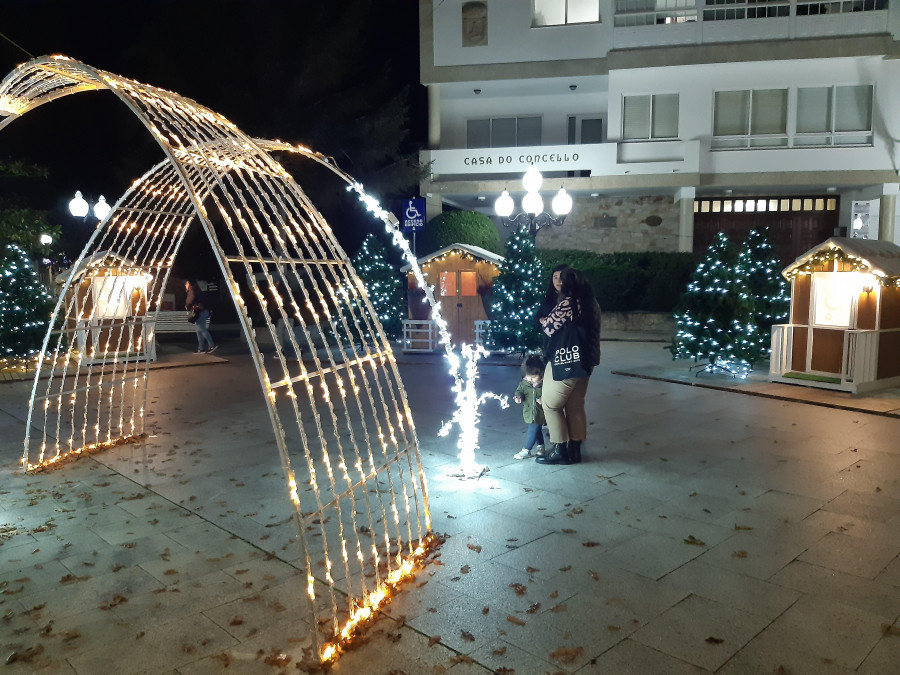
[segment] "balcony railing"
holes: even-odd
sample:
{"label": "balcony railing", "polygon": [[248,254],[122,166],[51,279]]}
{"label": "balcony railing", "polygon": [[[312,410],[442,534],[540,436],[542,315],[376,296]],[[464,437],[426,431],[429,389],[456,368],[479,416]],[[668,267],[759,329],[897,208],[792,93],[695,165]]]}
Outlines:
{"label": "balcony railing", "polygon": [[615,0],[613,47],[619,49],[666,45],[786,39],[847,35],[859,35],[891,32],[887,0],[705,0]]}

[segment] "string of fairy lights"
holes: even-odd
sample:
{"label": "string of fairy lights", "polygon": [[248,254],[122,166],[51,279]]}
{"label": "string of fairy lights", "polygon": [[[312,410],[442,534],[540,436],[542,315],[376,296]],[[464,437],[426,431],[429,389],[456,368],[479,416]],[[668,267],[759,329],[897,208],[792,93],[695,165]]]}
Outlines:
{"label": "string of fairy lights", "polygon": [[[140,118],[169,158],[136,181],[97,227],[63,287],[44,340],[31,397],[22,464],[27,471],[37,471],[86,453],[144,437],[149,361],[156,348],[155,326],[175,259],[190,225],[202,227],[225,276],[263,391],[291,501],[307,577],[310,621],[318,654],[324,662],[334,658],[434,547],[425,481],[413,422],[391,347],[376,320],[364,286],[328,226],[304,192],[272,157],[225,118],[179,95],[133,81],[60,56],[38,58],[6,76],[0,88],[0,128],[27,111],[68,93],[108,88]],[[275,327],[280,319],[298,324],[287,336],[294,353],[316,344],[314,336],[347,335],[313,351],[309,359],[288,362]],[[275,359],[265,360],[253,338],[250,314],[258,309],[276,347]],[[350,189],[379,217],[402,249],[405,242],[395,220],[350,179]],[[448,332],[429,288],[435,321]],[[324,579],[317,579],[312,570],[322,567]]]}

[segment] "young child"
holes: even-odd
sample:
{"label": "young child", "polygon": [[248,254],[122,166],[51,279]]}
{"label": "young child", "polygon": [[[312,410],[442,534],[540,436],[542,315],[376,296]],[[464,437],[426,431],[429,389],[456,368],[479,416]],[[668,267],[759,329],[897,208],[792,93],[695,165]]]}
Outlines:
{"label": "young child", "polygon": [[[546,423],[541,404],[542,388],[542,382],[545,366],[545,360],[537,354],[526,356],[521,366],[523,377],[516,390],[513,399],[516,404],[523,404],[523,418],[528,427],[526,440],[523,449],[514,455],[514,459],[524,459],[534,456],[544,456],[544,442],[542,428]],[[532,449],[536,450],[533,455]]]}

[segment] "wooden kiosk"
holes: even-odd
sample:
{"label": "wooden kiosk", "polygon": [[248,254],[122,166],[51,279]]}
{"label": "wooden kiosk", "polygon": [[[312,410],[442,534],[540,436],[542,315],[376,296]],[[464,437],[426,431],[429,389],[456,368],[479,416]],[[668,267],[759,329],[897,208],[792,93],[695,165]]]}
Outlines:
{"label": "wooden kiosk", "polygon": [[781,273],[791,282],[790,324],[773,325],[769,380],[856,393],[900,385],[900,247],[887,241],[843,238],[830,238],[798,258]]}
{"label": "wooden kiosk", "polygon": [[155,347],[151,333],[152,325],[148,320],[148,286],[152,278],[144,269],[136,267],[119,256],[101,252],[83,260],[76,268],[65,271],[56,277],[57,283],[63,283],[72,275],[72,282],[67,292],[66,305],[74,308],[66,327],[83,364],[91,364],[128,361],[156,360]]}
{"label": "wooden kiosk", "polygon": [[[493,280],[499,272],[499,265],[505,258],[482,248],[465,244],[453,244],[417,260],[428,284],[434,286],[435,298],[441,304],[443,316],[448,325],[454,344],[480,344],[489,317],[488,312],[491,299]],[[408,302],[409,318],[404,321],[403,336],[403,352],[432,351],[439,346],[436,326],[430,317],[429,306],[424,301],[424,291],[418,288],[409,264],[401,269],[408,274]]]}

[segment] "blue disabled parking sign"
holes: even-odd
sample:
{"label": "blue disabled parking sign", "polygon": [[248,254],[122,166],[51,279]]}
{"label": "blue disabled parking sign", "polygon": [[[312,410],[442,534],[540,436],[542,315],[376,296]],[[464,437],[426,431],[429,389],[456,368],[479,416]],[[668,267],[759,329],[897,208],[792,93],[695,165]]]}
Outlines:
{"label": "blue disabled parking sign", "polygon": [[403,200],[402,205],[403,212],[402,219],[402,223],[404,232],[415,232],[424,228],[425,220],[425,198],[412,198]]}

